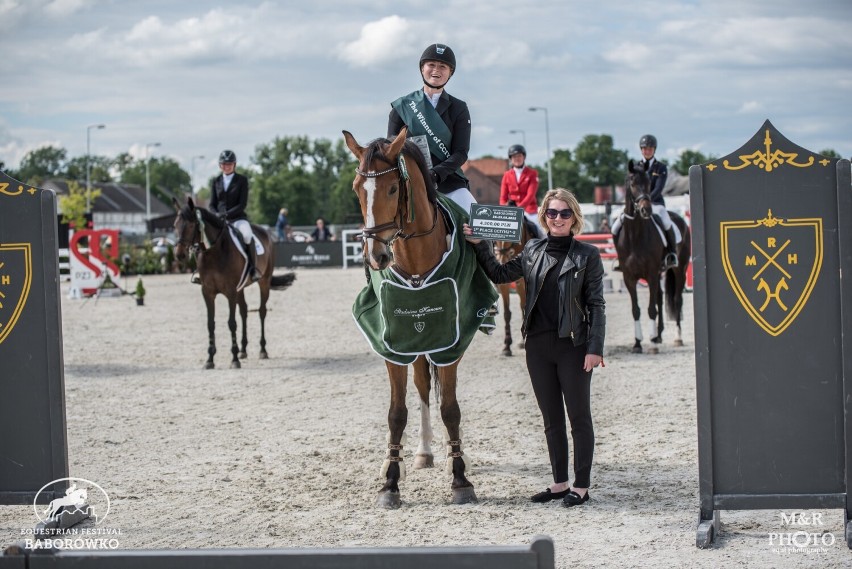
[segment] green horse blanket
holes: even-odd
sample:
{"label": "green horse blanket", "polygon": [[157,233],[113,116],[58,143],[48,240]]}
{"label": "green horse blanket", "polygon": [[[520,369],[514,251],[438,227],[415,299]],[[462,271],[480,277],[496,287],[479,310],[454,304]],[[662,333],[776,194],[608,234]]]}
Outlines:
{"label": "green horse blanket", "polygon": [[415,287],[391,266],[381,271],[370,270],[370,282],[358,295],[353,306],[353,318],[375,352],[388,361],[402,365],[411,364],[419,355],[424,355],[434,364],[440,366],[452,364],[461,357],[479,328],[489,334],[495,327],[494,318],[487,313],[497,298],[497,292],[478,264],[474,251],[466,242],[461,227],[467,220],[467,213],[450,200],[439,194],[438,205],[445,213],[450,226],[450,247],[434,271],[424,279],[420,286]]}

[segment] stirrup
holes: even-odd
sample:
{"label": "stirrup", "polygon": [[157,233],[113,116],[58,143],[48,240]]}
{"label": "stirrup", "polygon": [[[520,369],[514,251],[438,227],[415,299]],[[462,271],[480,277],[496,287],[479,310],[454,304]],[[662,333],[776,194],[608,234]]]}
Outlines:
{"label": "stirrup", "polygon": [[677,256],[673,253],[667,253],[664,260],[664,270],[672,268],[676,268],[678,265],[678,261]]}

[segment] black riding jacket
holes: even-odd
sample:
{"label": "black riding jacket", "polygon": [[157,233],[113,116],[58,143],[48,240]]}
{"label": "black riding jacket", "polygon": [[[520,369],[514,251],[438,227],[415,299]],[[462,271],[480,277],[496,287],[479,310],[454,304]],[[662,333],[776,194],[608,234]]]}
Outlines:
{"label": "black riding jacket", "polygon": [[[603,265],[597,247],[574,239],[559,271],[557,282],[560,290],[559,299],[560,310],[558,332],[560,338],[571,338],[575,347],[587,343],[586,354],[603,355],[605,331],[605,302],[603,294]],[[525,335],[528,324],[547,272],[557,263],[551,256],[545,253],[548,239],[530,239],[521,253],[505,264],[500,264],[491,252],[489,243],[483,240],[475,248],[478,261],[490,279],[497,284],[512,282],[522,277],[526,280],[527,299],[522,331]]]}

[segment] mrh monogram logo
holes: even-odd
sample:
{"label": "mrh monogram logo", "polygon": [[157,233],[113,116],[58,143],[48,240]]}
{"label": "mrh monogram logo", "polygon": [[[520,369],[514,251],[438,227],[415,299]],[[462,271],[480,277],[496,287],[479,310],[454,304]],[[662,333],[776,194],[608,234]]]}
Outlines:
{"label": "mrh monogram logo", "polygon": [[0,245],[0,344],[8,337],[15,325],[25,306],[31,285],[32,277],[31,243],[7,243]]}
{"label": "mrh monogram logo", "polygon": [[732,221],[720,223],[722,261],[728,281],[741,304],[754,321],[771,336],[778,336],[794,321],[808,300],[818,278],[823,259],[823,233],[822,218],[783,219],[774,217],[769,209],[766,218],[752,221]]}

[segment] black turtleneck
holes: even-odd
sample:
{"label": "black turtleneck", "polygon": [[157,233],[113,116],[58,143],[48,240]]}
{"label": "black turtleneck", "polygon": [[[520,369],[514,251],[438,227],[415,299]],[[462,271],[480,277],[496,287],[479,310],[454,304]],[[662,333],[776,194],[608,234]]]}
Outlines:
{"label": "black turtleneck", "polygon": [[528,336],[546,332],[557,332],[559,323],[559,303],[560,293],[558,287],[558,276],[563,262],[573,242],[573,235],[561,237],[548,235],[545,253],[557,261],[547,272],[543,280],[540,293],[539,293],[526,331]]}

